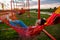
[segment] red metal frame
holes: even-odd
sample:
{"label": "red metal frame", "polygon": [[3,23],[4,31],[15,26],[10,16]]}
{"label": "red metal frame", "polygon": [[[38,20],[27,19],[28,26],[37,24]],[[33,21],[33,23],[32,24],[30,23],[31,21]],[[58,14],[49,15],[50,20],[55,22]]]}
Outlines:
{"label": "red metal frame", "polygon": [[[24,3],[23,9],[29,8],[27,9],[28,12],[28,16],[30,17],[30,11],[29,13],[30,10],[28,9],[30,9],[29,0],[26,0],[26,5],[27,3],[26,8]],[[18,5],[17,5],[19,2],[16,3],[16,5],[14,5],[14,1],[12,0],[11,0],[11,9],[12,11],[12,6],[13,4],[15,8],[16,6],[16,9]]]}
{"label": "red metal frame", "polygon": [[[40,26],[36,27],[36,29],[32,31],[36,33],[37,30],[37,32],[44,31],[42,32],[46,33],[46,35],[47,35],[53,40],[57,40],[55,38],[44,29],[43,29],[45,25],[41,26],[43,27]],[[22,34],[24,30],[22,30],[22,29],[18,27],[18,29],[10,25],[9,22],[4,20],[5,23],[11,27],[17,32],[20,34],[22,31]],[[40,19],[40,0],[38,0],[38,19]],[[12,0],[11,1],[11,11],[12,9]],[[27,0],[28,4],[29,4],[29,0]],[[28,6],[29,9],[29,5]],[[59,14],[59,16],[60,16],[60,15]],[[28,32],[29,32],[29,31],[28,30]]]}
{"label": "red metal frame", "polygon": [[[47,35],[53,40],[57,40],[55,38],[44,29],[42,31]],[[38,0],[38,19],[40,19],[40,0]]]}
{"label": "red metal frame", "polygon": [[[51,39],[56,40],[55,38],[44,29],[42,30],[45,34],[46,32],[46,36],[47,34]],[[38,19],[40,19],[40,0],[38,0]],[[29,9],[29,0],[27,0],[28,6],[27,4],[28,7],[28,11]],[[11,1],[11,11],[12,9],[12,0]],[[29,16],[31,15],[29,14],[28,14]]]}

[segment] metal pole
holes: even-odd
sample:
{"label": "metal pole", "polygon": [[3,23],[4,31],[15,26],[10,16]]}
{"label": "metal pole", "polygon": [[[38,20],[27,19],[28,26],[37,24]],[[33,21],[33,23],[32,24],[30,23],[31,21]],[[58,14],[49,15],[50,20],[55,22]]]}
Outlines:
{"label": "metal pole", "polygon": [[4,4],[2,3],[1,3],[3,11],[4,9]]}
{"label": "metal pole", "polygon": [[57,40],[55,38],[44,29],[42,31],[53,40]]}
{"label": "metal pole", "polygon": [[12,0],[11,1],[11,12],[12,10]]}
{"label": "metal pole", "polygon": [[2,5],[2,10],[4,10],[4,3],[1,3],[0,1],[1,7]]}
{"label": "metal pole", "polygon": [[15,10],[15,4],[13,0],[13,6]]}
{"label": "metal pole", "polygon": [[38,0],[38,19],[40,19],[40,0]]}
{"label": "metal pole", "polygon": [[29,13],[30,9],[30,5],[29,0],[27,0],[26,4],[27,2],[27,4],[28,16],[29,18],[30,16],[30,11]]}

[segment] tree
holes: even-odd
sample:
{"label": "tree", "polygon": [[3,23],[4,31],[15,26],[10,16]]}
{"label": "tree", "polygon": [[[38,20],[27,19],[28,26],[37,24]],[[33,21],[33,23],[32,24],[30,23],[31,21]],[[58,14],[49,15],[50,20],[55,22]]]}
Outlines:
{"label": "tree", "polygon": [[54,11],[58,8],[54,7]]}

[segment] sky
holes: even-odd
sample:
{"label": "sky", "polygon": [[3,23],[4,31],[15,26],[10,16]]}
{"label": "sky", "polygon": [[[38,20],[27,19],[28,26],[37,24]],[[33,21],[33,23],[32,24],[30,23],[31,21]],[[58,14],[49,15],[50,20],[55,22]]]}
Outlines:
{"label": "sky", "polygon": [[60,6],[60,0],[41,0],[41,8],[51,8]]}
{"label": "sky", "polygon": [[[40,7],[41,9],[52,8],[60,6],[60,0],[40,0]],[[38,0],[30,0],[30,8],[38,8],[38,4],[37,6],[38,2],[37,4]],[[0,0],[0,2],[5,4],[5,7],[4,5],[5,9],[11,8],[10,7],[10,0]],[[24,2],[22,1],[24,1],[25,4],[26,0],[17,0],[18,1]],[[0,5],[0,9],[3,9],[1,7],[1,3]],[[18,5],[19,5],[19,4],[18,3]]]}

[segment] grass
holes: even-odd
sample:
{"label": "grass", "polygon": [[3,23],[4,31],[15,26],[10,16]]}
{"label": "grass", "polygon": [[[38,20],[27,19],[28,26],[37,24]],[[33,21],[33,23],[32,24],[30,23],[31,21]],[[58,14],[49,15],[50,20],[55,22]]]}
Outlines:
{"label": "grass", "polygon": [[[31,17],[29,18],[27,17],[27,13],[21,15],[17,15],[18,19],[23,21],[27,26],[34,25],[36,20],[37,20],[37,13],[30,12],[32,13],[30,13]],[[50,34],[51,34],[58,40],[60,39],[60,26],[59,28],[60,24],[56,24],[58,25],[52,25],[45,28]],[[14,38],[16,38],[17,33],[13,30],[2,31],[0,30],[1,34],[0,32],[0,40],[2,40],[6,39],[10,40],[14,39],[15,40]],[[40,32],[42,33],[36,38],[39,40],[51,40],[47,35],[46,36],[44,32]],[[0,29],[9,28],[10,27],[5,24],[0,24]],[[46,20],[49,16],[50,15],[45,14],[41,14],[41,18],[46,18]],[[11,33],[12,32],[14,33]]]}

